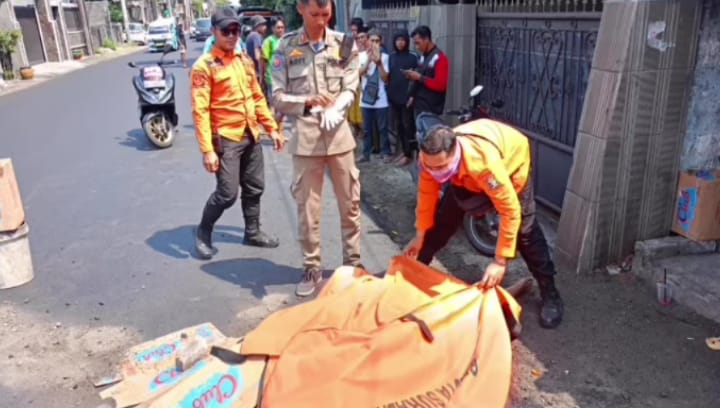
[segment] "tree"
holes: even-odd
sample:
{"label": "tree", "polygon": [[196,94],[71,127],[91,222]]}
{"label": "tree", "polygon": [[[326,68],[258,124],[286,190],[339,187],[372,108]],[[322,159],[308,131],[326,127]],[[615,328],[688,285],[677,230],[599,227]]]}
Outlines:
{"label": "tree", "polygon": [[120,4],[118,3],[111,2],[109,5],[109,9],[111,22],[116,23],[120,23],[122,24],[124,22],[123,17],[123,13]]}
{"label": "tree", "polygon": [[216,0],[215,5],[217,7],[225,7],[230,5],[229,1],[227,0]]}
{"label": "tree", "polygon": [[203,4],[204,4],[202,0],[193,0],[192,4],[196,17],[200,17],[205,15],[204,10]]}

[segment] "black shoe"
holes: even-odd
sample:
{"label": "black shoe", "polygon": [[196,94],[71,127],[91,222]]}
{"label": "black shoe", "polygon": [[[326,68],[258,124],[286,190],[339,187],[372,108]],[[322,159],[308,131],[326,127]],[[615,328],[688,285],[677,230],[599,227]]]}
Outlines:
{"label": "black shoe", "polygon": [[211,243],[211,232],[204,231],[199,227],[197,227],[195,233],[195,247],[198,258],[205,260],[211,259],[213,255],[213,251]]}
{"label": "black shoe", "polygon": [[296,286],[296,295],[300,297],[304,297],[312,295],[316,290],[319,284],[322,280],[322,272],[319,268],[311,267],[304,270],[302,279]]}
{"label": "black shoe", "polygon": [[542,279],[539,283],[542,301],[539,317],[540,326],[547,329],[554,329],[561,323],[564,312],[564,305],[561,297],[554,284],[554,282],[551,277],[549,280]]}
{"label": "black shoe", "polygon": [[266,248],[275,248],[279,246],[279,241],[276,237],[272,237],[265,233],[260,228],[259,218],[255,217],[245,217],[245,232],[243,240],[243,244],[251,246]]}
{"label": "black shoe", "polygon": [[243,244],[251,246],[266,248],[275,248],[279,246],[279,240],[276,238],[268,235],[262,231],[258,230],[257,232],[251,233],[245,233],[243,240]]}

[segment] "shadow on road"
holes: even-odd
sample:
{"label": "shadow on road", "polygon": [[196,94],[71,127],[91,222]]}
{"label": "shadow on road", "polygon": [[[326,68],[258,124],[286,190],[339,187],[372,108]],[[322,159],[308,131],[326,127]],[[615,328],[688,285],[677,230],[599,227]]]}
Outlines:
{"label": "shadow on road", "polygon": [[[153,249],[168,256],[181,259],[195,258],[194,243],[194,237],[195,225],[187,225],[168,230],[160,230],[145,241]],[[239,227],[216,225],[213,234],[213,244],[222,243],[242,244],[244,229]]]}
{"label": "shadow on road", "polygon": [[156,149],[148,139],[142,129],[139,128],[128,131],[126,134],[126,138],[120,140],[119,143],[121,145],[134,148],[140,151],[152,151]]}
{"label": "shadow on road", "polygon": [[271,286],[293,284],[297,282],[299,275],[298,269],[283,265],[279,265],[266,259],[254,258],[236,258],[238,259],[223,260],[207,263],[201,266],[202,270],[211,275],[244,288],[249,289],[256,298],[261,299],[268,294],[266,287]]}

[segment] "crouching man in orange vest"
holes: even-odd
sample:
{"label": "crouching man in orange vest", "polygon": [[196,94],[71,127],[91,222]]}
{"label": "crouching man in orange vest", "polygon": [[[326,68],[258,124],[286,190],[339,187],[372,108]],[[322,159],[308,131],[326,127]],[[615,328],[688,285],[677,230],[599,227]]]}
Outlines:
{"label": "crouching man in orange vest", "polygon": [[[405,250],[406,255],[416,257],[421,262],[429,264],[436,252],[443,248],[462,224],[466,211],[480,216],[495,207],[500,217],[500,223],[495,258],[485,270],[481,283],[485,288],[501,284],[504,277],[508,260],[515,257],[517,249],[538,283],[542,299],[540,314],[540,325],[545,328],[555,328],[560,324],[563,314],[563,303],[554,281],[555,270],[545,237],[538,223],[532,183],[530,176],[531,164],[529,142],[526,136],[510,126],[488,119],[480,119],[459,126],[453,129],[441,124],[431,128],[420,142],[420,170],[417,207],[416,236]],[[450,186],[441,200],[440,196],[442,185],[449,181]]]}

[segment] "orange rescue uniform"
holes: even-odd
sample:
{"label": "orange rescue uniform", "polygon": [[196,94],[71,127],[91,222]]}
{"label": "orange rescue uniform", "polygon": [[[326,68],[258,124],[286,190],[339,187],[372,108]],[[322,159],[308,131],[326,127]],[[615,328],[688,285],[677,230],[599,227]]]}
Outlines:
{"label": "orange rescue uniform", "polygon": [[[461,160],[458,171],[450,180],[453,185],[461,187],[473,192],[484,193],[489,197],[500,216],[500,223],[495,256],[506,258],[515,258],[518,232],[521,224],[521,206],[517,194],[523,190],[527,182],[531,166],[529,142],[526,136],[514,128],[499,122],[487,119],[481,119],[458,126],[454,130],[457,135],[457,141],[462,150]],[[442,186],[426,171],[421,171],[419,180],[416,229],[423,233],[433,227]]]}
{"label": "orange rescue uniform", "polygon": [[201,56],[193,66],[191,76],[191,94],[194,122],[196,126],[196,136],[200,146],[200,150],[204,153],[213,151],[212,135],[217,134],[223,137],[237,142],[241,141],[248,130],[257,142],[260,135],[260,125],[269,133],[278,131],[278,127],[269,109],[263,92],[257,79],[253,62],[247,55],[237,52],[226,53],[216,46],[212,51]]}

